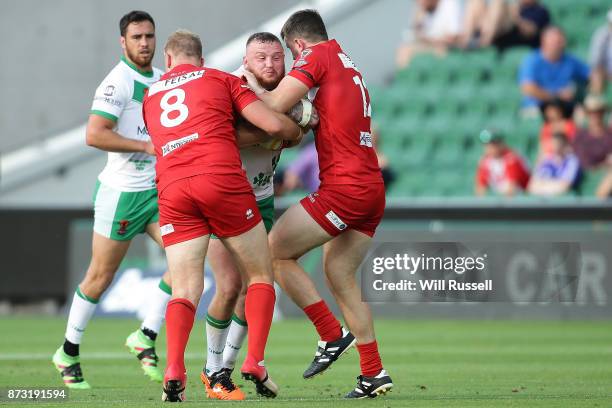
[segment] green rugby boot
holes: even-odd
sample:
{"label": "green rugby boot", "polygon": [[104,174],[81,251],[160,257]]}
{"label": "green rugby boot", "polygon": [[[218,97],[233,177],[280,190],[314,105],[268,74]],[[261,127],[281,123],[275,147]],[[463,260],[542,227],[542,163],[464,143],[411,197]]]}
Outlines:
{"label": "green rugby boot", "polygon": [[163,381],[163,373],[158,366],[159,359],[155,351],[154,341],[149,338],[139,329],[127,336],[125,345],[126,345],[131,353],[135,355],[140,360],[143,371],[152,381],[161,382]]}
{"label": "green rugby boot", "polygon": [[63,346],[60,346],[53,356],[52,361],[55,367],[60,373],[65,386],[71,389],[89,389],[92,387],[84,380],[80,364],[80,360],[79,356],[73,357],[66,354],[63,350]]}

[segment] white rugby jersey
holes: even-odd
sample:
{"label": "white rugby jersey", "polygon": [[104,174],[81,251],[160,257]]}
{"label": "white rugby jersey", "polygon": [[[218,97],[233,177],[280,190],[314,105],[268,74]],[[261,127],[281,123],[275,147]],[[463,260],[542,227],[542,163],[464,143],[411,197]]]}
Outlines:
{"label": "white rugby jersey", "polygon": [[[90,113],[99,115],[117,122],[113,130],[125,138],[143,141],[150,141],[149,136],[143,120],[142,109],[142,103],[145,90],[161,78],[162,72],[154,67],[152,73],[140,70],[123,56],[120,61],[110,72],[98,87],[96,91]],[[98,177],[99,181],[119,191],[132,192],[148,190],[155,187],[155,157],[144,153],[124,153],[108,152],[108,157],[106,165]]]}
{"label": "white rugby jersey", "polygon": [[[274,172],[280,158],[281,150],[276,151],[270,150],[257,146],[248,146],[250,147],[241,148],[240,152],[243,169],[246,171],[248,179],[253,189],[257,202],[274,195],[273,178]],[[245,67],[241,66],[231,74],[242,78]]]}

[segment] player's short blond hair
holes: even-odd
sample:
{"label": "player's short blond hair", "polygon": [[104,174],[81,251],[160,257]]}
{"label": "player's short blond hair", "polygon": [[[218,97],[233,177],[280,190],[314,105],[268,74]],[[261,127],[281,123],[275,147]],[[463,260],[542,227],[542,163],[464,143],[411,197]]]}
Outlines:
{"label": "player's short blond hair", "polygon": [[201,59],[202,55],[202,43],[200,38],[197,34],[185,29],[179,29],[169,36],[165,45],[164,50],[166,52],[175,55],[182,55],[186,57]]}

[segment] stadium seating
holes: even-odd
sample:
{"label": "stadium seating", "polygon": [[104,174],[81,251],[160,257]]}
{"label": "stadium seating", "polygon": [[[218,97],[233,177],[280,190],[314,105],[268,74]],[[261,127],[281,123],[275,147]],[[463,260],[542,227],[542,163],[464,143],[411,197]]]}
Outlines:
{"label": "stadium seating", "polygon": [[[469,196],[473,194],[475,170],[483,148],[476,138],[483,127],[495,127],[503,132],[509,145],[524,156],[532,167],[537,156],[540,121],[519,119],[517,114],[521,97],[517,81],[518,68],[530,48],[512,48],[499,56],[494,48],[473,52],[452,52],[443,59],[430,54],[415,57],[409,68],[397,72],[391,85],[384,87],[369,87],[373,110],[373,120],[380,133],[380,146],[397,174],[397,179],[388,192],[392,197],[445,196]],[[582,57],[586,57],[591,36],[595,28],[593,20],[605,21],[606,5],[597,0],[557,0],[545,2],[551,11],[555,23],[561,25],[567,32],[570,51]],[[585,175],[581,194],[593,195],[601,175]],[[290,157],[284,155],[281,159],[281,167]]]}

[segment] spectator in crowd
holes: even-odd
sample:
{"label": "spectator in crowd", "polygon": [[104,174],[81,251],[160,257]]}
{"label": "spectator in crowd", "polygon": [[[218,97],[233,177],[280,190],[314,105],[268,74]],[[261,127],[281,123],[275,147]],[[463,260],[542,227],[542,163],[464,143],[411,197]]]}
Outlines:
{"label": "spectator in crowd", "polygon": [[543,104],[542,109],[545,122],[540,131],[540,156],[552,153],[553,151],[553,144],[552,142],[553,134],[558,133],[564,134],[571,143],[574,140],[577,129],[575,124],[571,117],[567,118],[565,115],[563,103],[559,99],[554,99]]}
{"label": "spectator in crowd", "polygon": [[607,12],[607,24],[599,28],[594,34],[591,41],[589,62],[591,67],[591,85],[590,89],[592,93],[600,95],[605,92],[607,82],[612,78],[612,8]]}
{"label": "spectator in crowd", "polygon": [[378,163],[382,173],[383,181],[385,185],[386,190],[392,182],[395,181],[396,176],[395,173],[391,167],[387,157],[380,149],[380,134],[376,125],[372,121],[372,143],[376,153],[378,161]]}
{"label": "spectator in crowd", "polygon": [[414,17],[412,27],[406,34],[403,42],[398,49],[396,55],[396,64],[399,69],[408,66],[412,58],[418,53],[433,53],[439,56],[444,56],[449,48],[457,46],[462,29],[463,8],[462,2],[455,0],[418,0],[417,7],[413,13]]}
{"label": "spectator in crowd", "polygon": [[580,167],[578,159],[573,152],[568,140],[564,133],[560,132],[553,133],[550,143],[551,147],[551,151],[540,158],[536,166],[528,185],[528,192],[534,195],[547,196],[558,196],[566,193],[573,189],[575,189],[579,181],[580,173]]}
{"label": "spectator in crowd", "polygon": [[612,166],[612,130],[605,124],[605,117],[607,109],[606,103],[601,96],[589,95],[585,100],[584,107],[587,117],[587,128],[578,130],[573,144],[574,150],[583,169],[594,169],[605,166]]}
{"label": "spectator in crowd", "polygon": [[460,40],[462,48],[471,48],[487,47],[493,45],[501,52],[512,46],[529,46],[536,49],[539,45],[540,35],[542,31],[551,21],[548,9],[537,0],[521,0],[517,1],[503,0],[468,0],[465,13],[464,30]]}
{"label": "spectator in crowd", "polygon": [[483,196],[490,190],[495,193],[507,196],[511,196],[526,189],[529,179],[529,170],[523,158],[508,147],[504,141],[503,135],[495,130],[485,129],[480,133],[479,138],[484,145],[484,154],[480,160],[477,171],[475,191],[476,195]]}
{"label": "spectator in crowd", "polygon": [[298,189],[302,189],[311,192],[317,191],[320,183],[319,176],[319,170],[317,152],[314,142],[311,142],[302,147],[297,157],[287,168],[282,174],[282,182],[280,190],[276,194],[283,194]]}
{"label": "spectator in crowd", "polygon": [[558,98],[566,106],[566,110],[572,110],[576,102],[578,87],[588,82],[590,71],[589,67],[582,61],[565,51],[566,43],[565,35],[561,28],[554,26],[550,26],[543,31],[541,41],[541,48],[526,56],[522,63],[519,73],[519,79],[521,90],[523,94],[522,109],[523,116],[539,116],[539,107],[545,102]]}
{"label": "spectator in crowd", "polygon": [[607,199],[612,195],[612,171],[608,171],[598,186],[596,191],[596,195],[598,198]]}

